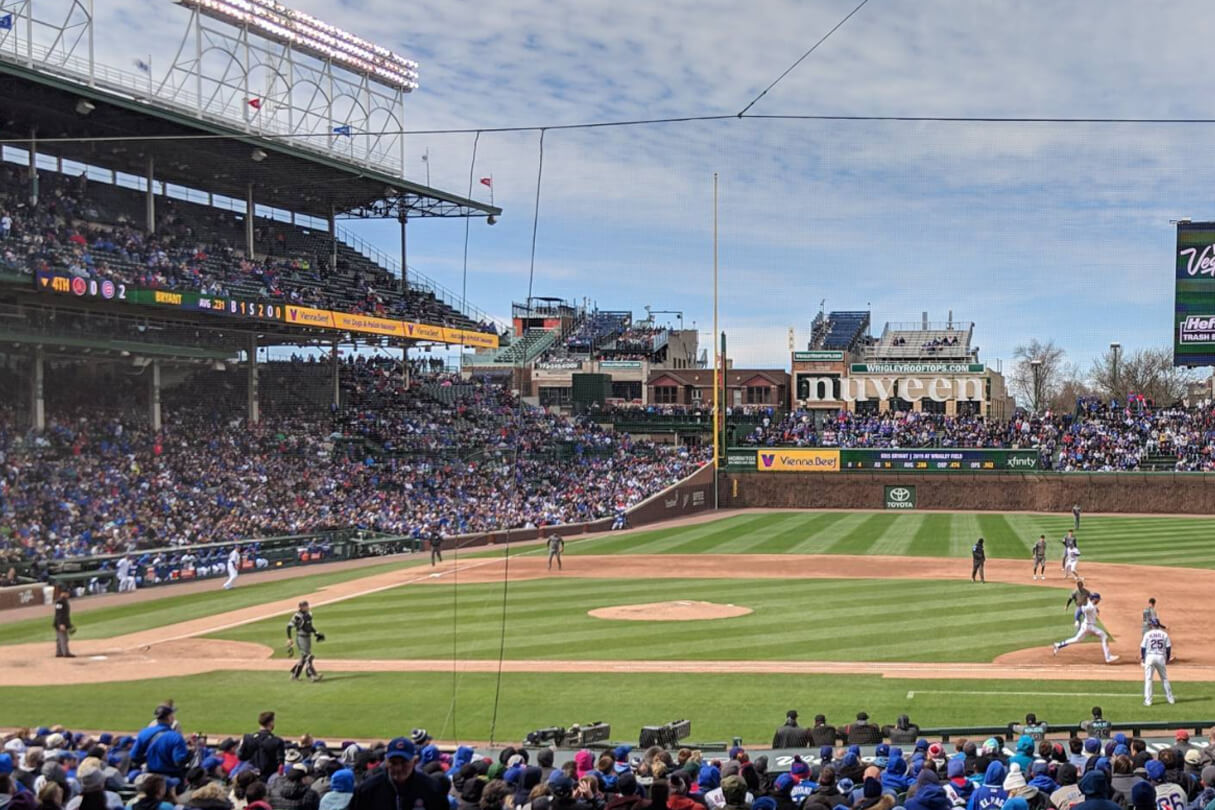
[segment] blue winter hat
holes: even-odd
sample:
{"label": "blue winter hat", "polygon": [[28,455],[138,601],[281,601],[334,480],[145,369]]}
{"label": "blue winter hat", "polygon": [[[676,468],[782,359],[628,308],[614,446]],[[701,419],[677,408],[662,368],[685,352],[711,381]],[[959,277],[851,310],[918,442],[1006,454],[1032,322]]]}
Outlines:
{"label": "blue winter hat", "polygon": [[826,761],[830,761],[832,758],[834,750],[831,745],[823,745],[820,749],[820,759]]}
{"label": "blue winter hat", "polygon": [[888,744],[882,743],[876,746],[874,752],[875,757],[890,757],[890,747]]}
{"label": "blue winter hat", "polygon": [[947,766],[947,777],[951,779],[963,777],[965,773],[965,769],[964,760],[960,758],[953,758],[948,761]]}
{"label": "blue winter hat", "polygon": [[1149,780],[1156,782],[1160,782],[1164,779],[1166,769],[1163,763],[1158,760],[1153,759],[1146,762],[1145,767]]}
{"label": "blue winter hat", "polygon": [[1114,735],[1113,740],[1118,744],[1126,744],[1128,740],[1127,736],[1123,732],[1119,732]]}
{"label": "blue winter hat", "polygon": [[330,790],[339,793],[352,793],[354,788],[354,775],[352,770],[344,768],[335,772],[330,779]]}
{"label": "blue winter hat", "polygon": [[613,756],[615,761],[619,762],[627,760],[629,754],[633,749],[632,745],[618,745],[613,751]]}
{"label": "blue winter hat", "polygon": [[1118,756],[1129,755],[1129,748],[1125,745],[1120,744],[1116,745],[1113,752],[1114,756]]}
{"label": "blue winter hat", "polygon": [[915,750],[927,750],[929,746],[928,740],[924,739],[918,739],[915,744]]}
{"label": "blue winter hat", "polygon": [[1100,749],[1100,743],[1098,739],[1094,738],[1087,738],[1084,743],[1084,750],[1088,753],[1097,753]]}
{"label": "blue winter hat", "polygon": [[1103,756],[1098,758],[1094,766],[1094,769],[1104,771],[1107,775],[1111,775],[1112,770],[1111,760],[1107,757]]}
{"label": "blue winter hat", "polygon": [[785,773],[777,777],[774,783],[774,785],[777,791],[783,791],[789,789],[794,785],[796,780],[789,774]]}
{"label": "blue winter hat", "polygon": [[719,786],[720,782],[720,774],[717,768],[711,765],[703,765],[698,774],[697,782],[701,792],[713,789]]}
{"label": "blue winter hat", "polygon": [[438,760],[440,755],[439,748],[433,744],[428,744],[422,748],[419,754],[420,764],[424,765],[432,761]]}
{"label": "blue winter hat", "polygon": [[847,747],[847,753],[855,755],[859,758],[861,755],[861,748],[859,744],[854,744]]}
{"label": "blue winter hat", "polygon": [[8,753],[0,754],[0,776],[4,776],[12,774],[14,767],[12,756]]}

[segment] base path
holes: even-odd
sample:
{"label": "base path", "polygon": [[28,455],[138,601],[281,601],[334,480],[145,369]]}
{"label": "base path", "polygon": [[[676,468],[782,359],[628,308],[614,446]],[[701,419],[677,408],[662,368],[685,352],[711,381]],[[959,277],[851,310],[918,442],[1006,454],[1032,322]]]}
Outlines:
{"label": "base path", "polygon": [[[103,640],[74,642],[77,659],[55,659],[52,642],[0,647],[0,686],[113,682],[231,670],[287,672],[288,661],[271,659],[272,649],[263,645],[198,638],[277,615],[289,615],[301,597],[321,606],[396,587],[503,581],[503,559],[495,556],[383,573],[334,585],[287,599]],[[1095,644],[1069,648],[1053,658],[1048,646],[1006,653],[991,663],[922,663],[782,661],[672,661],[506,660],[501,667],[508,672],[651,672],[878,674],[894,678],[1029,678],[1047,680],[1143,680],[1137,660],[1141,610],[1149,596],[1166,594],[1171,605],[1201,605],[1215,589],[1215,570],[1084,563],[1082,570],[1090,588],[1101,591],[1108,609],[1101,618],[1116,640],[1114,650],[1124,657],[1117,665],[1101,665]],[[960,580],[959,587],[983,588],[969,582],[969,559],[833,555],[578,555],[568,557],[565,569],[554,575],[541,558],[524,555],[510,558],[509,579],[524,580],[551,576],[593,578],[765,578],[798,579],[831,578]],[[1173,681],[1215,681],[1215,649],[1204,643],[1207,622],[1203,613],[1168,612],[1169,632],[1183,656],[1168,670]],[[322,657],[320,667],[327,672],[497,671],[497,660],[335,660]],[[1052,571],[1049,581],[1031,581],[1027,560],[988,560],[987,581],[1057,589],[1061,606],[1073,584]],[[1060,635],[1070,635],[1073,626],[1061,609]]]}

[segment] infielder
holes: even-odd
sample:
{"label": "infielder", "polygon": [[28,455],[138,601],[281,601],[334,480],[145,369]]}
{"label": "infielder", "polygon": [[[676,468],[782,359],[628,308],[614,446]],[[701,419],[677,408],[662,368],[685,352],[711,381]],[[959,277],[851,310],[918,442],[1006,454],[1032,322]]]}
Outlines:
{"label": "infielder", "polygon": [[1068,553],[1069,549],[1077,548],[1077,542],[1073,531],[1069,530],[1062,539],[1063,547],[1063,555],[1061,561],[1061,568],[1065,569],[1066,567]]}
{"label": "infielder", "polygon": [[1033,579],[1036,580],[1040,579],[1045,580],[1046,560],[1046,553],[1047,543],[1044,535],[1041,535],[1032,549],[1033,569]]}
{"label": "infielder", "polygon": [[548,568],[550,571],[555,558],[560,571],[562,568],[562,563],[561,556],[563,552],[565,543],[562,537],[559,534],[555,533],[548,538],[547,544],[549,553],[548,560]]}
{"label": "infielder", "polygon": [[[287,655],[294,657],[295,646],[299,647],[300,660],[291,668],[291,680],[299,680],[301,674],[306,674],[310,681],[319,681],[323,677],[314,669],[314,658],[311,652],[312,640],[314,636],[318,642],[325,640],[325,636],[314,628],[309,604],[306,600],[299,602],[297,612],[293,615],[286,628],[287,638]],[[292,637],[293,629],[295,634],[294,644]]]}
{"label": "infielder", "polygon": [[1069,607],[1075,603],[1074,622],[1078,630],[1083,615],[1082,608],[1089,600],[1090,593],[1085,587],[1083,578],[1076,578],[1076,587],[1071,593],[1065,607]]}
{"label": "infielder", "polygon": [[1156,602],[1155,598],[1149,598],[1148,605],[1142,612],[1142,624],[1141,633],[1147,633],[1152,626],[1157,626],[1163,630],[1167,630],[1167,627],[1161,623],[1156,611]]}
{"label": "infielder", "polygon": [[1171,659],[1171,640],[1157,619],[1152,619],[1149,628],[1142,638],[1140,650],[1141,662],[1144,668],[1144,706],[1151,706],[1153,694],[1153,672],[1159,673],[1167,701],[1172,705],[1175,701],[1168,678],[1166,666]]}
{"label": "infielder", "polygon": [[1057,642],[1052,645],[1053,654],[1057,655],[1059,650],[1081,640],[1088,635],[1093,635],[1100,639],[1106,664],[1116,662],[1120,656],[1110,654],[1108,643],[1108,636],[1105,631],[1098,626],[1098,604],[1101,598],[1100,593],[1089,593],[1088,602],[1081,607],[1082,617],[1081,625],[1075,636],[1065,641]]}
{"label": "infielder", "polygon": [[227,558],[227,568],[228,580],[223,584],[223,589],[227,590],[233,587],[238,577],[241,561],[240,546],[238,545],[233,547]]}

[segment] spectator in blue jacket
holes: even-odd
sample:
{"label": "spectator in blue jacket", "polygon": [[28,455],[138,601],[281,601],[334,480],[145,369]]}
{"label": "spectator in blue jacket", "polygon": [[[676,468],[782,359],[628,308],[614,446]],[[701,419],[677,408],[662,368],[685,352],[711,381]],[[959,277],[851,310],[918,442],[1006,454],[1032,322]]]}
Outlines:
{"label": "spectator in blue jacket", "polygon": [[171,706],[162,704],[155,709],[156,724],[143,729],[138,736],[131,754],[132,763],[138,765],[146,764],[146,771],[181,780],[184,773],[184,768],[190,757],[190,753],[184,738],[174,727],[175,721],[175,709]]}
{"label": "spectator in blue jacket", "polygon": [[892,749],[887,766],[881,777],[881,783],[883,788],[898,794],[904,793],[914,781],[907,775],[908,767],[906,762],[901,755],[901,751],[896,755],[897,749]]}
{"label": "spectator in blue jacket", "polygon": [[1034,742],[1031,736],[1024,734],[1019,739],[1017,744],[1016,753],[1009,760],[1009,765],[1015,764],[1019,765],[1020,769],[1023,774],[1029,774],[1034,760]]}
{"label": "spectator in blue jacket", "polygon": [[967,804],[967,810],[1001,810],[1009,797],[1003,786],[1008,771],[1002,762],[992,761],[988,766],[985,772],[983,783],[973,792]]}

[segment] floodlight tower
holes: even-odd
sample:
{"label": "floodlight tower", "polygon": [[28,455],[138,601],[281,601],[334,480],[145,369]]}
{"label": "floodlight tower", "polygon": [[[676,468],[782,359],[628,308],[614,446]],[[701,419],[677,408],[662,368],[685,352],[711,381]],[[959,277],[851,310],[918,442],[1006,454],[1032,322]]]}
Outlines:
{"label": "floodlight tower", "polygon": [[405,177],[404,98],[418,86],[417,63],[354,34],[271,0],[173,0],[192,14],[172,64],[155,95],[175,97],[179,104],[188,104],[199,118],[216,118],[258,134],[284,137],[292,146],[318,151]]}

